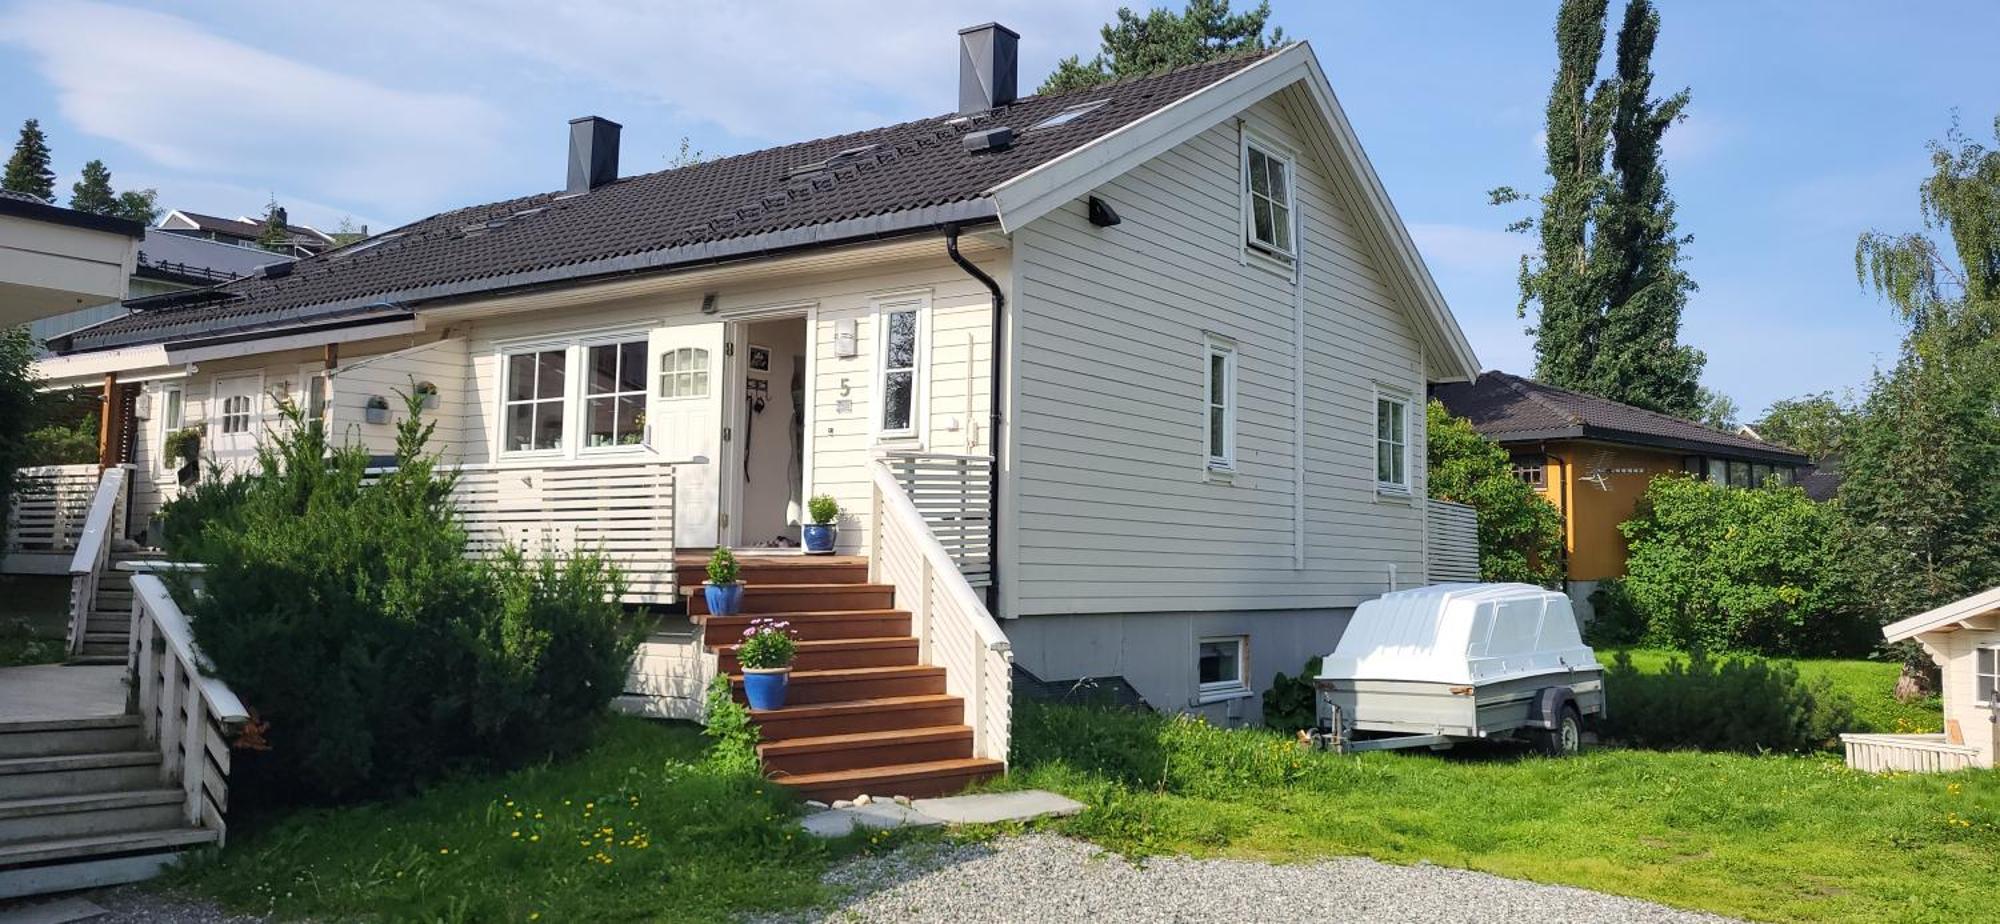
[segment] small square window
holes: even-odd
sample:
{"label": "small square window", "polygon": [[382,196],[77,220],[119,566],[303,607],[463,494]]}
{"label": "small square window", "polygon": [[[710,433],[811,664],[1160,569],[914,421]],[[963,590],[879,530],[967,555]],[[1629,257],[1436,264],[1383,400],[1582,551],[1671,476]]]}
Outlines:
{"label": "small square window", "polygon": [[1515,457],[1512,463],[1514,476],[1537,491],[1546,488],[1545,459],[1537,456]]}
{"label": "small square window", "polygon": [[1232,636],[1200,639],[1197,650],[1197,678],[1200,692],[1205,697],[1247,692],[1247,636]]}

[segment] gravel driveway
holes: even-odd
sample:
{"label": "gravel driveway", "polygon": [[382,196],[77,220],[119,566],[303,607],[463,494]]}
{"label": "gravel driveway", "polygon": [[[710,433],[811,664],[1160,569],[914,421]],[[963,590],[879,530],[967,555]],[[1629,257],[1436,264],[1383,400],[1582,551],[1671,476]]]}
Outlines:
{"label": "gravel driveway", "polygon": [[1050,835],[1028,835],[979,844],[925,844],[852,861],[830,872],[826,881],[853,898],[824,916],[774,918],[770,921],[883,922],[1173,922],[1336,921],[1530,924],[1615,921],[1648,924],[1723,922],[1729,919],[1566,887],[1544,885],[1428,865],[1405,867],[1353,858],[1284,866],[1253,861],[1156,858],[1137,865],[1082,842]]}

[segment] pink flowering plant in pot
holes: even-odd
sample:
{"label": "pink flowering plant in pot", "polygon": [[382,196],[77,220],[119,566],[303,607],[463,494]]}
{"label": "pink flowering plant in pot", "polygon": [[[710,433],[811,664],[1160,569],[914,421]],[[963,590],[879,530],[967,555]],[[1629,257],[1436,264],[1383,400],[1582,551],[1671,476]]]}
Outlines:
{"label": "pink flowering plant in pot", "polygon": [[776,619],[755,619],[745,631],[737,652],[737,659],[744,674],[745,694],[753,711],[783,708],[791,667],[796,656],[797,645],[788,621]]}

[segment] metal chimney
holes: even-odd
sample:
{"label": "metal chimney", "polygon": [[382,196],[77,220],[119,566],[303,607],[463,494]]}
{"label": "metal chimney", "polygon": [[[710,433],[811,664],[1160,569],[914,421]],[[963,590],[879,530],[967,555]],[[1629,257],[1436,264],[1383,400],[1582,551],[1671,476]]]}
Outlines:
{"label": "metal chimney", "polygon": [[960,30],[960,60],[959,115],[969,115],[1012,104],[1017,99],[1018,33],[996,22]]}
{"label": "metal chimney", "polygon": [[590,191],[617,178],[621,125],[601,117],[589,116],[571,120],[568,167],[567,194],[577,194]]}

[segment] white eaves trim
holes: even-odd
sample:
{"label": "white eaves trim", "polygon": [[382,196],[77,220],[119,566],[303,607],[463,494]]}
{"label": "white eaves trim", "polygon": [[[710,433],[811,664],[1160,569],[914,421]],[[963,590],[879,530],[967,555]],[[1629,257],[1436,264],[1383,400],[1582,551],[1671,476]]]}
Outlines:
{"label": "white eaves trim", "polygon": [[2000,612],[2000,586],[1885,626],[1882,631],[1887,642],[1897,642],[1928,632],[1964,624],[1980,617]]}
{"label": "white eaves trim", "polygon": [[151,344],[43,358],[35,363],[35,371],[41,378],[69,384],[109,374],[176,366],[227,358],[255,355],[416,333],[425,329],[422,320],[414,318],[403,318],[391,321],[325,330],[314,330],[209,344]]}
{"label": "white eaves trim", "polygon": [[1320,118],[1300,120],[1316,154],[1329,164],[1345,169],[1341,192],[1360,218],[1361,229],[1390,272],[1388,282],[1412,310],[1426,354],[1446,360],[1428,374],[1432,381],[1473,381],[1481,367],[1471,344],[1456,321],[1362,147],[1308,43],[1299,43],[1192,93],[1154,113],[990,189],[1003,231],[1011,232],[1190,139],[1228,117],[1292,85],[1298,84]]}
{"label": "white eaves trim", "polygon": [[164,344],[152,344],[70,355],[45,357],[34,362],[34,371],[39,378],[54,381],[100,377],[108,373],[165,366],[171,364]]}

